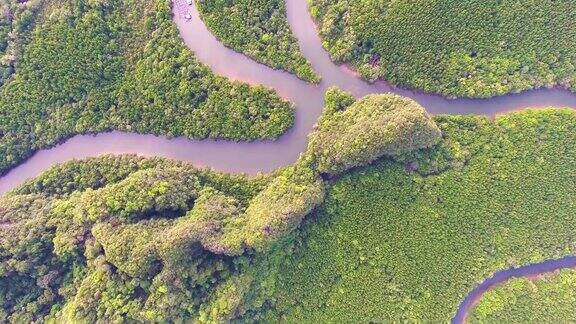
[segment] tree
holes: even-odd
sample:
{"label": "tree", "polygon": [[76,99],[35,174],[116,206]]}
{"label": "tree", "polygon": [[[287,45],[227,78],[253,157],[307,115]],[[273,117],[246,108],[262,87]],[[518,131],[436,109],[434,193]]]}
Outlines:
{"label": "tree", "polygon": [[368,164],[381,156],[393,156],[434,145],[441,139],[441,132],[422,107],[410,99],[390,94],[366,96],[343,111],[334,112],[321,120],[317,128],[310,136],[308,152],[313,155],[316,161],[317,170],[322,173],[337,174],[351,168]]}

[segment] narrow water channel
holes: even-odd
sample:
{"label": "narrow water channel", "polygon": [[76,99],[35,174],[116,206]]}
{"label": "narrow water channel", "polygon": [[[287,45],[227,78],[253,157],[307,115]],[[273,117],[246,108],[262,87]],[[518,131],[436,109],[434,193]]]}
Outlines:
{"label": "narrow water channel", "polygon": [[452,322],[454,324],[461,324],[465,323],[470,311],[473,307],[480,299],[485,292],[506,281],[513,278],[534,276],[555,271],[560,269],[576,267],[576,256],[568,256],[560,259],[548,260],[543,262],[497,272],[491,277],[484,281],[471,291],[460,305],[456,314]]}
{"label": "narrow water channel", "polygon": [[[235,142],[220,140],[192,140],[185,138],[170,139],[165,137],[121,132],[112,132],[95,135],[78,135],[52,148],[39,151],[23,163],[10,171],[0,179],[0,195],[23,183],[26,179],[34,177],[56,164],[71,160],[110,154],[137,154],[143,156],[156,156],[185,161],[201,167],[209,167],[217,171],[253,174],[260,172],[269,172],[279,167],[292,164],[306,147],[308,134],[321,113],[323,105],[323,93],[330,86],[338,86],[358,97],[373,93],[392,92],[415,99],[432,114],[477,114],[492,115],[532,107],[576,107],[576,95],[560,89],[541,89],[489,99],[461,99],[451,100],[435,95],[395,88],[382,81],[371,84],[359,79],[347,67],[335,65],[322,47],[314,22],[308,12],[306,0],[287,0],[288,20],[303,53],[323,80],[317,85],[307,83],[286,72],[272,69],[226,47],[213,36],[201,19],[195,5],[188,5],[186,0],[174,0],[173,11],[174,21],[184,42],[201,62],[207,65],[217,74],[233,80],[262,85],[274,89],[280,96],[293,103],[296,109],[295,126],[276,141]],[[185,15],[190,15],[192,19],[186,19]]]}

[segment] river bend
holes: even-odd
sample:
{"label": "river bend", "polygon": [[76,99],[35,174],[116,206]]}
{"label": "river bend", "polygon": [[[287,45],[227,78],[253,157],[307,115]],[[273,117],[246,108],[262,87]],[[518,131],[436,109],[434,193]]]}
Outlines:
{"label": "river bend", "polygon": [[[272,69],[226,47],[210,32],[200,17],[195,5],[188,5],[186,0],[173,0],[173,17],[181,37],[200,62],[206,64],[218,75],[255,85],[262,85],[272,89],[295,106],[295,125],[276,141],[237,142],[221,140],[193,140],[181,137],[173,139],[165,137],[114,131],[95,135],[77,135],[49,149],[41,150],[0,178],[0,195],[21,184],[27,179],[38,175],[52,166],[66,161],[109,154],[135,154],[147,157],[156,156],[185,161],[200,167],[209,167],[217,171],[253,174],[270,171],[294,162],[307,145],[307,136],[321,113],[323,106],[323,94],[329,86],[338,86],[358,97],[373,93],[393,92],[416,100],[431,114],[476,114],[493,115],[522,109],[528,107],[576,107],[576,94],[560,89],[540,89],[488,99],[447,99],[441,96],[392,87],[382,80],[371,84],[356,77],[355,73],[346,67],[334,64],[322,46],[315,24],[308,11],[306,0],[286,0],[287,16],[289,24],[298,42],[302,52],[322,79],[320,84],[309,84],[286,72]],[[190,15],[192,19],[186,19],[185,15]]]}
{"label": "river bend", "polygon": [[[147,157],[155,156],[185,161],[200,167],[208,167],[218,171],[253,174],[270,171],[294,162],[307,145],[307,137],[321,113],[323,105],[323,94],[328,87],[337,86],[359,97],[369,94],[391,92],[414,99],[432,114],[480,114],[489,116],[523,109],[529,107],[565,107],[576,108],[576,94],[560,89],[541,89],[487,99],[447,99],[441,96],[393,87],[383,81],[369,83],[357,78],[354,72],[346,67],[334,64],[322,46],[315,24],[308,11],[306,0],[286,0],[287,18],[302,52],[323,80],[318,84],[309,84],[286,72],[272,69],[226,47],[212,35],[201,19],[195,5],[188,5],[186,0],[173,0],[173,11],[174,21],[183,40],[199,61],[207,65],[218,75],[255,85],[261,85],[273,89],[282,97],[294,104],[296,111],[295,126],[276,141],[237,142],[220,140],[193,140],[181,137],[172,139],[160,136],[137,134],[116,131],[94,135],[77,135],[52,148],[38,151],[30,158],[0,178],[0,195],[21,184],[27,179],[38,175],[52,166],[66,161],[108,154],[135,154]],[[514,277],[538,274],[576,265],[576,257],[567,257],[524,267],[505,270],[497,273],[472,290],[459,307],[453,322],[462,324],[468,311],[483,293],[495,285]],[[185,15],[190,15],[193,19],[187,20]]]}

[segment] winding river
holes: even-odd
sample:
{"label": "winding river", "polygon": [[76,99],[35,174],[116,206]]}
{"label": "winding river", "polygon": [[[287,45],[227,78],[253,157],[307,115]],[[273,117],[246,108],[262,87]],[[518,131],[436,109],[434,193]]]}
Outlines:
{"label": "winding river", "polygon": [[[346,67],[334,64],[322,46],[314,22],[309,14],[306,0],[286,0],[288,21],[304,55],[311,63],[314,69],[322,78],[322,82],[316,85],[307,83],[286,72],[272,69],[226,47],[212,35],[200,18],[195,5],[189,6],[186,0],[173,0],[174,21],[183,40],[199,60],[210,67],[218,75],[255,85],[259,84],[273,89],[281,96],[295,105],[296,115],[294,127],[276,141],[235,142],[219,140],[191,140],[183,137],[171,139],[165,137],[121,132],[112,132],[95,135],[78,135],[52,148],[38,151],[24,163],[14,168],[0,179],[0,195],[56,164],[71,160],[108,154],[136,154],[149,157],[156,156],[186,161],[200,167],[209,167],[217,171],[253,174],[270,171],[294,162],[307,145],[307,135],[313,127],[323,108],[323,94],[329,86],[338,86],[358,97],[373,93],[393,92],[413,99],[422,105],[430,114],[481,114],[491,116],[530,107],[576,107],[576,94],[560,89],[540,89],[488,99],[447,99],[441,96],[393,87],[383,81],[368,83],[356,77],[354,72]],[[492,285],[503,281],[516,274],[526,275],[515,269],[500,272],[473,290],[460,307],[453,323],[460,323],[473,301]],[[545,272],[552,263],[561,267],[576,265],[576,257],[565,262],[551,261],[523,268],[531,274]],[[184,18],[189,14],[192,19]]]}
{"label": "winding river", "polygon": [[[416,100],[432,114],[476,114],[493,115],[530,107],[576,107],[576,94],[560,89],[540,89],[488,99],[447,99],[441,96],[417,92],[393,87],[382,81],[371,84],[356,77],[353,71],[344,66],[336,66],[323,48],[314,22],[308,12],[306,0],[287,0],[287,15],[289,23],[303,53],[323,80],[317,85],[307,83],[288,73],[272,69],[226,47],[212,35],[201,19],[194,5],[189,6],[186,0],[174,0],[173,11],[174,21],[183,40],[199,60],[210,67],[215,73],[233,80],[262,85],[274,89],[281,96],[295,105],[296,115],[294,127],[276,141],[237,142],[220,140],[192,140],[185,138],[170,139],[165,137],[121,132],[112,132],[95,135],[78,135],[52,148],[38,151],[30,158],[0,178],[0,195],[21,184],[27,179],[38,175],[53,165],[71,160],[110,154],[136,154],[147,157],[156,156],[186,161],[200,167],[209,167],[217,171],[253,174],[270,171],[294,162],[307,145],[307,136],[321,113],[323,106],[323,94],[328,87],[336,85],[358,97],[373,93],[393,92]],[[185,18],[186,14],[192,15],[190,21]]]}
{"label": "winding river", "polygon": [[576,267],[576,256],[568,256],[563,258],[545,261],[545,262],[535,264],[531,264],[526,266],[504,270],[496,273],[491,277],[487,279],[473,289],[466,297],[460,305],[456,314],[452,321],[453,324],[465,323],[469,312],[471,309],[479,300],[485,292],[502,283],[510,279],[518,277],[526,277],[535,276],[565,268],[572,268]]}

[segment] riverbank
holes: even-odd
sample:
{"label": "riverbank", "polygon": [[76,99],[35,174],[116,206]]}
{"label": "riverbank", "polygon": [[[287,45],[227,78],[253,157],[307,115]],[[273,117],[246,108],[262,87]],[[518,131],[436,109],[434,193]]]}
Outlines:
{"label": "riverbank", "polygon": [[497,272],[491,277],[481,283],[469,293],[460,305],[456,314],[452,322],[454,324],[461,324],[466,323],[470,312],[480,300],[485,293],[504,283],[513,278],[526,277],[532,277],[554,272],[560,269],[576,267],[576,256],[569,256],[562,258],[553,260],[549,260],[539,263],[532,264],[520,267],[513,268]]}
{"label": "riverbank", "polygon": [[[173,18],[182,39],[198,60],[209,67],[218,75],[255,85],[261,85],[275,90],[280,96],[294,104],[296,116],[293,127],[276,141],[237,142],[221,140],[193,140],[182,137],[174,139],[132,133],[118,132],[105,133],[96,135],[77,135],[52,148],[39,151],[23,163],[9,171],[0,181],[0,194],[4,193],[57,163],[105,154],[139,154],[143,156],[156,156],[184,161],[200,166],[212,168],[217,171],[254,174],[261,172],[268,172],[294,162],[307,145],[308,135],[322,112],[324,91],[331,86],[337,86],[357,97],[373,93],[391,92],[414,99],[432,114],[472,114],[492,116],[529,108],[563,107],[576,108],[576,95],[568,91],[559,89],[542,89],[487,99],[449,99],[439,96],[409,90],[393,88],[382,82],[371,84],[359,79],[345,67],[334,64],[322,46],[314,23],[308,12],[305,0],[290,0],[286,3],[288,20],[303,53],[322,77],[322,82],[317,85],[309,84],[288,73],[272,69],[226,47],[215,38],[201,20],[195,4],[190,6],[183,1],[175,1],[173,9]],[[188,13],[192,19],[185,18]]]}

